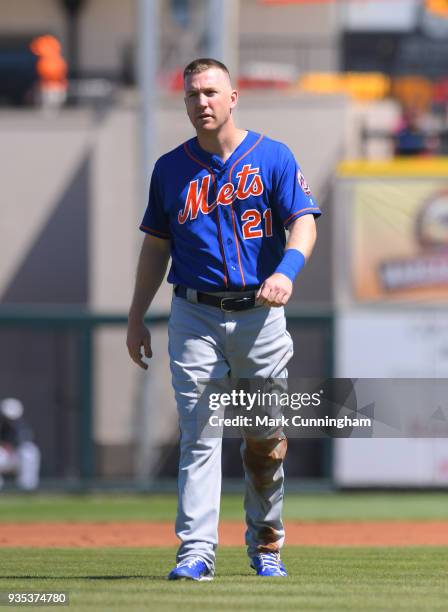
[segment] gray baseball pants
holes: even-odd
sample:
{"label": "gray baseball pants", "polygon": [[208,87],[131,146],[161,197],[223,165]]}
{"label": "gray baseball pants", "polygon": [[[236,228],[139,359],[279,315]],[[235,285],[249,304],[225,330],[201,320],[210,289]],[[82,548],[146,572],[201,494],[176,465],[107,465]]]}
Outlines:
{"label": "gray baseball pants", "polygon": [[[221,437],[204,437],[198,433],[195,415],[199,394],[197,381],[201,379],[252,378],[287,378],[286,366],[293,354],[292,340],[287,330],[283,308],[258,307],[246,311],[227,313],[216,307],[196,303],[196,292],[189,292],[188,299],[173,296],[169,327],[169,351],[173,385],[178,409],[180,430],[180,458],[178,484],[178,507],[176,523],[176,533],[181,542],[177,555],[177,563],[191,555],[200,555],[214,572],[215,552],[218,542],[218,526],[221,490]],[[287,441],[282,435],[267,439],[243,438],[241,452],[245,474],[246,543],[249,558],[261,551],[278,551],[284,543],[284,529],[281,517],[284,491],[283,459],[286,453]]]}

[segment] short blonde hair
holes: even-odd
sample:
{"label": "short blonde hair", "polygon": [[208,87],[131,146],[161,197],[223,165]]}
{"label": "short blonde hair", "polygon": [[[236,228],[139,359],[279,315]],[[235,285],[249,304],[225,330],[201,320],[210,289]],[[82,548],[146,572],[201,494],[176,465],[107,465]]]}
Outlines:
{"label": "short blonde hair", "polygon": [[205,71],[211,68],[217,68],[221,70],[227,74],[230,80],[230,74],[228,69],[223,63],[218,60],[211,58],[198,58],[189,63],[185,68],[183,74],[184,79],[188,76],[192,74],[197,74]]}

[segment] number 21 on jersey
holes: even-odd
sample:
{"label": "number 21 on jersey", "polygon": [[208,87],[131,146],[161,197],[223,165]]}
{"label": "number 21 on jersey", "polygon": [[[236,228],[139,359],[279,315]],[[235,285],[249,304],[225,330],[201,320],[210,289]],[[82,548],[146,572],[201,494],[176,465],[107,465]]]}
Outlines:
{"label": "number 21 on jersey", "polygon": [[272,236],[272,213],[270,207],[261,214],[257,209],[248,209],[242,214],[241,219],[244,222],[242,226],[243,237],[247,240],[257,238],[262,238],[263,236],[270,237]]}

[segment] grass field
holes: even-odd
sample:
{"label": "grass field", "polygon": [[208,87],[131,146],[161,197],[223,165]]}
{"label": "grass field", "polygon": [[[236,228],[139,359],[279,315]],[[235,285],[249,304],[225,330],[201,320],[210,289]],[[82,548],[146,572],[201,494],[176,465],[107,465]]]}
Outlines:
{"label": "grass field", "polygon": [[[0,549],[0,591],[69,591],[70,610],[202,610],[370,610],[446,610],[448,606],[448,549],[443,547],[374,548],[356,547],[325,548],[287,546],[282,556],[290,575],[285,579],[265,579],[256,577],[248,565],[244,548],[222,548],[218,551],[216,579],[211,583],[167,582],[165,576],[173,564],[175,552],[173,548],[145,549],[116,548],[100,549]],[[119,495],[73,496],[13,495],[0,497],[0,521],[48,521],[173,520],[177,501],[174,496]],[[305,520],[329,520],[448,519],[447,495],[443,493],[429,494],[325,494],[288,496],[285,508],[285,518]],[[242,519],[241,496],[224,496],[222,507],[222,519]]]}
{"label": "grass field", "polygon": [[0,591],[68,591],[70,599],[70,610],[183,610],[357,610],[446,610],[448,598],[448,551],[442,548],[370,549],[349,548],[341,549],[294,548],[289,547],[282,556],[291,576],[284,579],[265,579],[256,577],[249,568],[242,548],[221,549],[217,565],[217,576],[212,583],[167,582],[165,576],[173,562],[174,549],[97,549],[9,550],[2,555],[0,574]]}
{"label": "grass field", "polygon": [[[0,496],[0,521],[93,521],[174,520],[176,511],[177,499],[175,495],[129,495],[125,494],[95,495],[38,495],[14,495]],[[439,492],[433,493],[353,493],[333,494],[329,493],[290,495],[286,494],[283,514],[285,519],[311,521],[347,520],[352,521],[383,520],[425,520],[448,519],[448,493]],[[221,519],[243,519],[243,503],[241,495],[224,495],[221,504]]]}

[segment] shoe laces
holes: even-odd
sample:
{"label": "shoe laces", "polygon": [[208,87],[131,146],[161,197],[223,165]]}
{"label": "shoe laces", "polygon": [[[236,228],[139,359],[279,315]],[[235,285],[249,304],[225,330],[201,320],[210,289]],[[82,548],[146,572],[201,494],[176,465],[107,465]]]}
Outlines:
{"label": "shoe laces", "polygon": [[204,561],[201,557],[197,556],[190,556],[183,560],[177,564],[177,567],[185,567],[185,566],[190,568],[194,567],[197,563],[201,562],[205,562]]}
{"label": "shoe laces", "polygon": [[280,570],[280,562],[281,562],[279,553],[270,552],[272,553],[259,553],[258,557],[259,557],[262,565],[262,569],[269,569]]}

